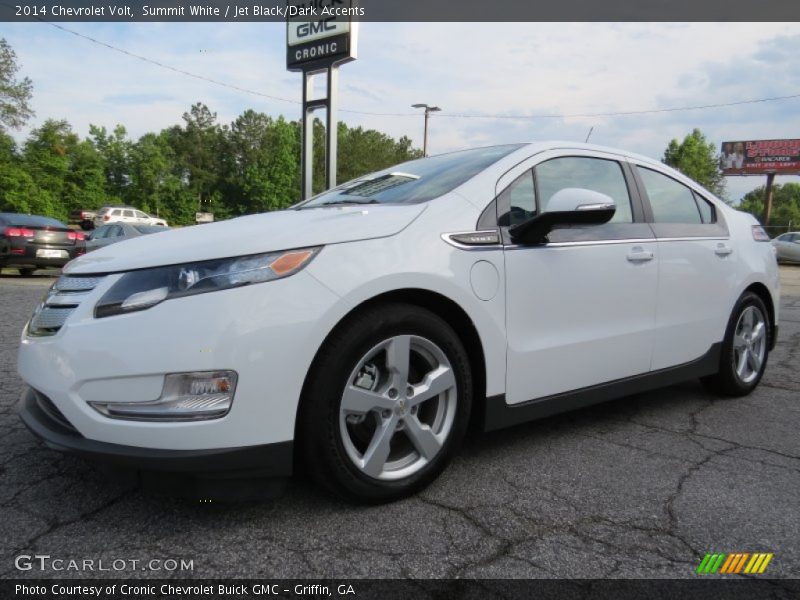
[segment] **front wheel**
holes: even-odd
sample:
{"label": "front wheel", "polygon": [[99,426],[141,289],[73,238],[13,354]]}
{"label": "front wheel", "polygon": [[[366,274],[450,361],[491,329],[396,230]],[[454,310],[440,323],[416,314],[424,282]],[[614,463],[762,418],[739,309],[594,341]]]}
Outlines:
{"label": "front wheel", "polygon": [[745,292],[738,300],[730,318],[723,343],[719,372],[702,380],[706,387],[715,392],[730,396],[744,396],[753,391],[762,378],[767,362],[769,350],[769,341],[772,334],[767,308],[761,298],[752,292]]}
{"label": "front wheel", "polygon": [[449,325],[435,314],[413,305],[397,304],[369,309],[351,319],[336,331],[327,343],[309,376],[301,412],[301,446],[307,468],[317,481],[332,491],[351,499],[369,502],[386,502],[412,494],[427,485],[444,469],[462,440],[468,424],[472,395],[472,381],[467,354],[458,336]]}

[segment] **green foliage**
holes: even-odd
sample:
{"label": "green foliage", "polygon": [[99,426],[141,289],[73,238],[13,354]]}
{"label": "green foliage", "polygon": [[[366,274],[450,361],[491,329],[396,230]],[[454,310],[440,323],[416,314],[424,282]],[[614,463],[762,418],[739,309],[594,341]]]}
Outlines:
{"label": "green foliage", "polygon": [[694,180],[716,195],[721,198],[725,198],[725,182],[724,177],[719,169],[719,159],[714,142],[708,142],[704,134],[699,129],[695,129],[680,142],[675,138],[669,143],[662,160],[666,164],[680,171],[688,177]]}
{"label": "green foliage", "polygon": [[[17,148],[12,138],[0,131],[0,210],[36,213],[65,219],[70,211],[79,208],[96,209],[105,204],[129,204],[179,225],[193,223],[197,211],[213,212],[216,219],[286,208],[300,199],[300,163],[301,133],[299,124],[248,109],[229,125],[219,125],[216,114],[202,103],[196,103],[183,116],[183,123],[155,133],[148,133],[135,141],[129,139],[125,128],[119,124],[110,132],[104,127],[90,126],[90,137],[81,140],[66,121],[49,120],[32,132],[21,148]],[[380,132],[340,124],[338,178],[340,182],[422,155],[405,136],[397,141]],[[324,190],[325,129],[320,121],[315,120],[315,190]]]}
{"label": "green foliage", "polygon": [[26,77],[20,80],[16,78],[19,68],[17,64],[16,55],[4,38],[0,38],[0,134],[8,127],[17,129],[23,126],[34,113],[29,104],[32,94],[32,81]]}
{"label": "green foliage", "polygon": [[[790,226],[794,229],[800,229],[800,184],[796,183],[773,184],[773,201],[770,219],[770,226]],[[743,200],[737,208],[753,215],[760,220],[763,216],[766,189],[765,186],[760,186],[744,196]]]}

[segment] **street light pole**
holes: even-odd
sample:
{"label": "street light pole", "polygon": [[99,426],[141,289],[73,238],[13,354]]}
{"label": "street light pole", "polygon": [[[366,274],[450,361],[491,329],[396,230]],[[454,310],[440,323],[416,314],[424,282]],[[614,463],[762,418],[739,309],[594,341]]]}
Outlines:
{"label": "street light pole", "polygon": [[424,108],[424,128],[423,151],[423,156],[427,156],[428,123],[430,113],[435,112],[442,111],[438,106],[430,106],[427,104],[422,103],[418,103],[411,106],[414,108]]}

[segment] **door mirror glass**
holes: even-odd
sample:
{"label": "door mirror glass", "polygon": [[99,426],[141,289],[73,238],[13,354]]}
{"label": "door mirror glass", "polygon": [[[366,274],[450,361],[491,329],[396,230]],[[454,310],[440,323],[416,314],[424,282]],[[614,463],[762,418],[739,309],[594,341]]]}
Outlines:
{"label": "door mirror glass", "polygon": [[553,194],[548,203],[545,211],[509,229],[509,233],[515,242],[526,244],[539,244],[547,241],[547,236],[553,228],[562,225],[596,225],[606,223],[612,219],[616,211],[616,204],[610,196],[596,191],[582,188],[564,188]]}

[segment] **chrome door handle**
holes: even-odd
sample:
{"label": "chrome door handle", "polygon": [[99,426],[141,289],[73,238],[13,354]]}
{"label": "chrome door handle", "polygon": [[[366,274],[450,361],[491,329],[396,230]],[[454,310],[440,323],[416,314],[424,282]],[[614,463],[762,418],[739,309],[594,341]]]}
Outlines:
{"label": "chrome door handle", "polygon": [[731,247],[726,244],[721,243],[716,246],[715,252],[718,256],[723,257],[730,255],[734,251]]}
{"label": "chrome door handle", "polygon": [[654,257],[654,253],[651,251],[646,251],[641,248],[633,248],[631,252],[627,256],[627,261],[635,263],[651,261]]}

